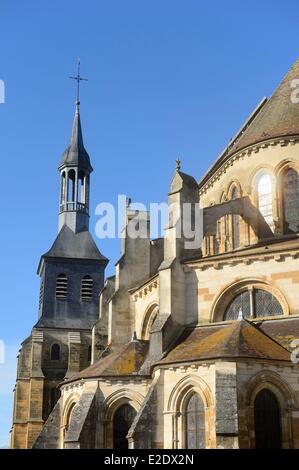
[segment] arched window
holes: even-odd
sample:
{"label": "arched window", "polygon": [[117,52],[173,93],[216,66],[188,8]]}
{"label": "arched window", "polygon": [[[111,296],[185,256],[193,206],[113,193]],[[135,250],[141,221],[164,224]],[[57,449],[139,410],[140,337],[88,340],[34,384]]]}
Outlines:
{"label": "arched window", "polygon": [[296,170],[290,167],[284,174],[282,179],[283,193],[283,201],[284,223],[286,233],[297,233],[299,230],[299,176]]}
{"label": "arched window", "polygon": [[84,181],[85,183],[85,177],[84,172],[79,172],[78,179],[78,202],[85,204],[85,186]]}
{"label": "arched window", "polygon": [[76,174],[74,170],[69,170],[68,175],[68,180],[67,195],[67,201],[70,202],[75,202],[76,196]]}
{"label": "arched window", "polygon": [[56,279],[56,299],[66,299],[67,297],[68,283],[67,276],[64,274],[59,274]]}
{"label": "arched window", "polygon": [[117,409],[114,415],[113,422],[113,449],[128,449],[128,444],[127,435],[130,428],[136,415],[136,412],[134,408],[128,404],[124,404]]}
{"label": "arched window", "polygon": [[267,173],[263,173],[259,178],[257,183],[258,201],[258,208],[261,214],[272,231],[273,233],[275,228],[274,224],[273,213],[273,192],[271,176]]}
{"label": "arched window", "polygon": [[240,314],[241,314],[243,318],[251,318],[283,315],[283,310],[281,305],[273,294],[265,290],[253,288],[249,288],[236,296],[231,302],[227,308],[224,315],[224,320],[237,320]]}
{"label": "arched window", "polygon": [[250,317],[250,295],[248,290],[237,295],[234,299],[229,305],[226,311],[224,316],[224,320],[235,320],[237,319],[240,312],[241,311],[244,319]]}
{"label": "arched window", "polygon": [[156,319],[159,312],[158,306],[156,305],[152,305],[147,311],[145,315],[142,327],[141,336],[142,340],[149,340],[150,338],[151,329]]}
{"label": "arched window", "polygon": [[81,282],[81,300],[84,301],[90,301],[92,300],[93,292],[93,280],[90,275],[85,275],[87,276],[84,276]]}
{"label": "arched window", "polygon": [[262,389],[257,395],[254,402],[254,414],[255,436],[255,445],[256,449],[277,449],[281,448],[281,424],[280,409],[278,401],[275,395],[269,389]]}
{"label": "arched window", "polygon": [[67,412],[65,414],[63,422],[64,423],[63,430],[63,447],[65,447],[65,438],[66,434],[69,429],[71,422],[73,414],[79,406],[76,402],[73,402],[68,408]]}
{"label": "arched window", "polygon": [[51,348],[51,360],[60,360],[60,346],[57,344],[53,344]]}
{"label": "arched window", "polygon": [[[232,217],[232,248],[235,249],[239,247],[240,245],[240,216],[237,214],[233,214]],[[236,199],[239,197],[239,193],[237,187],[234,187],[232,192],[231,199]]]}
{"label": "arched window", "polygon": [[205,448],[205,418],[204,405],[202,399],[198,393],[193,393],[189,399],[186,406],[185,415],[185,430],[186,438],[185,436],[186,446],[187,449],[198,449]]}
{"label": "arched window", "polygon": [[60,201],[60,205],[61,205],[65,204],[66,200],[66,178],[65,171],[63,171],[61,175],[61,188]]}

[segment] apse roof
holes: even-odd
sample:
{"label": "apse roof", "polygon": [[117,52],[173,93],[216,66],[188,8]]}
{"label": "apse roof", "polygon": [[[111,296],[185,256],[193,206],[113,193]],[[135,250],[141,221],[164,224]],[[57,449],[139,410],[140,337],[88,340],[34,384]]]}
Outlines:
{"label": "apse roof", "polygon": [[204,184],[209,177],[219,166],[223,162],[229,157],[235,153],[252,145],[257,144],[263,141],[275,138],[299,135],[299,103],[291,98],[294,94],[296,98],[298,95],[294,88],[298,88],[298,83],[293,81],[299,79],[299,60],[298,58],[276,89],[269,100],[263,99],[258,106],[249,117],[241,129],[228,145],[215,162],[200,181],[200,185]]}
{"label": "apse roof", "polygon": [[70,377],[66,382],[74,381],[79,379],[99,377],[126,376],[137,375],[145,359],[148,349],[149,341],[133,340],[124,345],[112,345],[100,359],[82,371]]}
{"label": "apse roof", "polygon": [[222,324],[210,326],[201,326],[193,328],[187,328],[171,350],[158,364],[166,364],[180,362],[198,361],[199,360],[252,358],[256,359],[286,361],[290,362],[290,355],[289,351],[250,322],[246,320],[240,320],[226,325]]}

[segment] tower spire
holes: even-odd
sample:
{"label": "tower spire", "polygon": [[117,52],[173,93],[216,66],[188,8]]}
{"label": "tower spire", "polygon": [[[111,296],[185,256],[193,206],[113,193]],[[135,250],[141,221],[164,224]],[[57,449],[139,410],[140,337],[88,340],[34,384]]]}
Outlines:
{"label": "tower spire", "polygon": [[82,132],[80,116],[80,82],[87,79],[80,76],[80,59],[78,59],[78,68],[76,76],[68,77],[77,81],[76,109],[74,119],[70,144],[63,153],[59,168],[61,176],[60,198],[59,211],[59,232],[65,224],[75,233],[88,230],[89,218],[89,196],[90,174],[93,170],[91,165],[89,156],[84,146]]}

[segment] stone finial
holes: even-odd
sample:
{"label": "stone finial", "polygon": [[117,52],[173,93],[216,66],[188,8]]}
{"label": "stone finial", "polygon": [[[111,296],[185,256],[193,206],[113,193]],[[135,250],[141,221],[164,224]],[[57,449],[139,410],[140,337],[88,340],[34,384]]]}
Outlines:
{"label": "stone finial", "polygon": [[180,171],[181,166],[181,162],[179,158],[177,158],[176,161],[176,171]]}
{"label": "stone finial", "polygon": [[134,342],[135,341],[139,341],[137,339],[137,335],[135,330],[132,335],[131,341]]}
{"label": "stone finial", "polygon": [[238,317],[237,320],[239,321],[243,320],[243,313],[241,308],[240,308],[238,313]]}

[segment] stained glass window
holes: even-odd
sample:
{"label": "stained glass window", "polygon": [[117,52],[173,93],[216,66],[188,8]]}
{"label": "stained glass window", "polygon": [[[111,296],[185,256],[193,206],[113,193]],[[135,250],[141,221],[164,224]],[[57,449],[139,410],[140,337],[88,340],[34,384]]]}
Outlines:
{"label": "stained glass window", "polygon": [[299,177],[297,171],[291,168],[285,172],[283,179],[283,197],[284,213],[285,231],[288,233],[297,233],[299,230]]}
{"label": "stained glass window", "polygon": [[243,318],[254,317],[263,317],[283,315],[283,310],[281,305],[277,299],[270,292],[260,289],[254,289],[256,288],[246,290],[236,296],[229,305],[226,310],[224,316],[224,320],[237,320],[241,311]]}
{"label": "stained glass window", "polygon": [[200,396],[196,393],[194,393],[189,400],[186,409],[186,449],[196,449],[205,448],[205,426],[204,405],[202,400]]}
{"label": "stained glass window", "polygon": [[240,311],[240,309],[243,315],[243,318],[246,318],[250,316],[250,294],[248,290],[245,291],[237,295],[228,307],[225,313],[224,320],[236,320],[238,317]]}
{"label": "stained glass window", "polygon": [[283,315],[282,307],[278,301],[270,292],[259,289],[255,289],[253,292],[254,306],[254,317],[263,317],[270,316]]}
{"label": "stained glass window", "polygon": [[257,187],[258,193],[258,207],[261,214],[272,231],[274,232],[273,207],[273,202],[272,185],[271,176],[265,173],[259,178]]}

